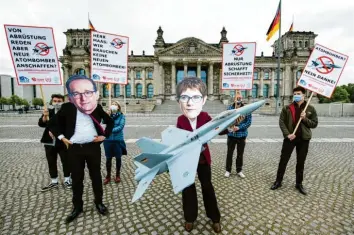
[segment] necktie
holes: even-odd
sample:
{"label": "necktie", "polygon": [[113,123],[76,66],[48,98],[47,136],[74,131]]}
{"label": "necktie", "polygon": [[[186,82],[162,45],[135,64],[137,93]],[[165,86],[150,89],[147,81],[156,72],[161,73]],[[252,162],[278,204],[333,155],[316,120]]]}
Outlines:
{"label": "necktie", "polygon": [[100,134],[103,135],[105,135],[105,131],[104,130],[98,121],[90,114],[91,115],[89,115],[99,129],[100,130]]}

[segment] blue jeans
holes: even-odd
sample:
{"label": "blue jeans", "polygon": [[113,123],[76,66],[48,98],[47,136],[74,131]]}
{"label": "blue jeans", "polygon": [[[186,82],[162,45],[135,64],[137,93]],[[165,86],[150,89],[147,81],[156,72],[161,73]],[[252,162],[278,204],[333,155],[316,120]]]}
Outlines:
{"label": "blue jeans", "polygon": [[107,177],[111,177],[112,158],[115,157],[116,157],[116,176],[120,176],[121,162],[122,150],[119,142],[111,141],[105,141],[103,142],[106,156],[106,163]]}

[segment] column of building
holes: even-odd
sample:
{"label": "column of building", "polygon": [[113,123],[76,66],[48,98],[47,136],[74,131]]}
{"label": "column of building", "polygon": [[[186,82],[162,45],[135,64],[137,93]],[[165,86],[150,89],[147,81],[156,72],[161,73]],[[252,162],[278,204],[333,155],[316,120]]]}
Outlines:
{"label": "column of building", "polygon": [[130,76],[131,80],[130,85],[131,94],[130,92],[132,98],[135,98],[135,76],[136,72],[135,72],[137,68],[136,67],[132,67],[131,69]]}
{"label": "column of building", "polygon": [[165,89],[164,74],[163,62],[160,62],[159,67],[160,78],[161,80],[160,84],[161,84],[159,92],[160,93],[160,97],[163,98],[164,96]]}
{"label": "column of building", "polygon": [[260,77],[259,88],[258,95],[261,99],[263,97],[263,93],[264,81],[264,68],[261,68],[260,71]]}
{"label": "column of building", "polygon": [[276,96],[275,90],[275,86],[277,82],[275,78],[276,74],[275,76],[275,70],[273,67],[271,70],[271,84],[270,88],[271,90],[270,94],[272,94],[269,96],[274,97]]}
{"label": "column of building", "polygon": [[197,77],[200,78],[201,78],[201,62],[198,61],[197,64]]}
{"label": "column of building", "polygon": [[188,71],[188,63],[186,62],[184,62],[184,77],[187,77]]}
{"label": "column of building", "polygon": [[175,100],[176,92],[176,68],[174,60],[172,63],[171,61],[171,100]]}
{"label": "column of building", "polygon": [[293,67],[293,87],[294,89],[297,85],[297,72],[298,68],[297,67]]}
{"label": "column of building", "polygon": [[142,67],[142,72],[141,77],[142,75],[142,98],[146,98],[146,67],[144,67],[143,69]]}
{"label": "column of building", "polygon": [[213,62],[209,62],[208,78],[207,84],[208,88],[208,96],[210,96],[209,99],[213,99],[213,67],[214,63]]}

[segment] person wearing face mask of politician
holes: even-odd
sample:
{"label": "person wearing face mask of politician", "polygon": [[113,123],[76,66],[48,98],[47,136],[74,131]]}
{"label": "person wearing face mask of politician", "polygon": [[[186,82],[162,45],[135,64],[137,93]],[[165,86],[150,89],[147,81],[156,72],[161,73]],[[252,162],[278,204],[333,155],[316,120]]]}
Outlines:
{"label": "person wearing face mask of politician", "polygon": [[[246,143],[246,139],[248,135],[248,129],[251,125],[252,121],[252,115],[251,113],[245,116],[240,116],[231,127],[228,128],[229,134],[228,132],[227,145],[227,151],[226,168],[225,177],[229,177],[231,173],[232,166],[233,154],[237,144],[236,170],[237,175],[242,178],[246,178],[242,171],[243,163],[243,156]],[[237,109],[244,106],[242,102],[242,97],[239,92],[235,97],[233,104],[228,107],[228,110]]]}
{"label": "person wearing face mask of politician", "polygon": [[68,162],[68,157],[66,148],[64,144],[60,141],[49,131],[48,126],[48,121],[60,110],[61,106],[64,102],[64,96],[60,94],[53,94],[51,97],[51,101],[52,109],[44,109],[43,113],[38,122],[38,126],[45,128],[40,142],[44,144],[44,146],[47,160],[49,169],[49,173],[51,178],[51,182],[46,186],[41,189],[42,192],[50,190],[59,186],[58,180],[57,159],[57,155],[59,154],[62,163],[64,176],[65,178],[64,182],[64,186],[68,189],[72,188],[72,184],[70,174],[70,168]]}
{"label": "person wearing face mask of politician", "polygon": [[[279,125],[284,137],[278,169],[275,183],[272,185],[271,190],[275,190],[281,187],[287,164],[295,147],[296,147],[297,160],[296,167],[296,188],[301,194],[306,195],[307,193],[302,184],[304,171],[304,166],[309,147],[309,143],[312,136],[311,128],[317,128],[318,120],[316,110],[312,105],[309,104],[305,112],[306,102],[304,98],[306,91],[303,87],[297,87],[293,89],[293,103],[283,107],[279,120]],[[299,120],[301,121],[299,126],[294,135],[293,132]]]}
{"label": "person wearing face mask of politician", "polygon": [[[200,78],[192,77],[187,77],[178,83],[176,90],[177,98],[182,114],[182,115],[178,117],[176,127],[185,130],[192,132],[212,120],[212,119],[207,112],[202,112],[202,108],[206,101],[207,97],[207,89],[205,83]],[[207,217],[211,219],[214,232],[219,233],[221,232],[220,218],[220,214],[214,189],[211,179],[211,155],[207,144],[204,144],[201,152],[197,169],[198,178],[201,184],[203,199]],[[182,194],[182,200],[185,222],[184,226],[186,231],[191,232],[194,226],[194,223],[197,218],[198,210],[198,206],[197,193],[195,183],[183,189]]]}
{"label": "person wearing face mask of politician", "polygon": [[121,110],[121,105],[117,102],[113,102],[108,113],[114,122],[114,126],[111,135],[103,141],[106,157],[106,166],[107,174],[103,184],[107,185],[111,180],[112,157],[116,157],[116,176],[114,179],[115,183],[121,182],[121,176],[120,178],[121,168],[121,164],[122,160],[121,159],[122,155],[127,155],[126,145],[124,139],[123,131],[125,124],[125,117]]}

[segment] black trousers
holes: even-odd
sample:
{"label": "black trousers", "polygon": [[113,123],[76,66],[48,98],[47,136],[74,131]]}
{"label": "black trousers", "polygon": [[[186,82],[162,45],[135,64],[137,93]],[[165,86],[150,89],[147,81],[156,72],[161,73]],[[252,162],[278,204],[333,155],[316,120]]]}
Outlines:
{"label": "black trousers", "polygon": [[277,173],[277,179],[275,179],[279,182],[282,182],[283,178],[284,175],[286,170],[287,164],[295,147],[296,147],[297,160],[296,167],[296,184],[301,184],[303,180],[304,166],[308,151],[309,144],[309,140],[304,140],[298,137],[291,141],[288,138],[284,139],[282,148],[281,153],[280,160]]}
{"label": "black trousers", "polygon": [[99,204],[102,203],[103,192],[101,172],[101,149],[99,143],[90,143],[86,144],[74,144],[69,147],[68,152],[68,156],[70,160],[70,163],[72,175],[72,183],[73,197],[72,201],[75,208],[83,208],[83,199],[82,201],[84,176],[85,162],[88,168],[92,184],[92,186],[95,198],[95,204]]}
{"label": "black trousers", "polygon": [[62,164],[63,169],[64,177],[69,177],[70,175],[70,167],[68,161],[68,157],[67,150],[64,148],[58,148],[54,146],[51,146],[45,145],[45,152],[48,164],[49,172],[51,178],[57,178],[58,176],[57,163],[57,158],[58,154],[59,154]]}
{"label": "black trousers", "polygon": [[243,161],[243,156],[246,143],[246,138],[238,138],[228,137],[227,142],[227,152],[226,167],[226,171],[231,172],[232,167],[232,163],[233,155],[236,145],[237,145],[237,149],[236,166],[236,172],[238,173],[242,171]]}
{"label": "black trousers", "polygon": [[[211,180],[211,169],[210,165],[206,164],[199,164],[197,170],[198,177],[201,184],[203,199],[207,217],[211,219],[215,223],[220,221],[220,213],[218,208],[217,201],[214,189]],[[195,184],[193,184],[182,191],[182,199],[184,215],[186,222],[193,222],[197,219],[198,211],[198,204],[196,188]]]}

